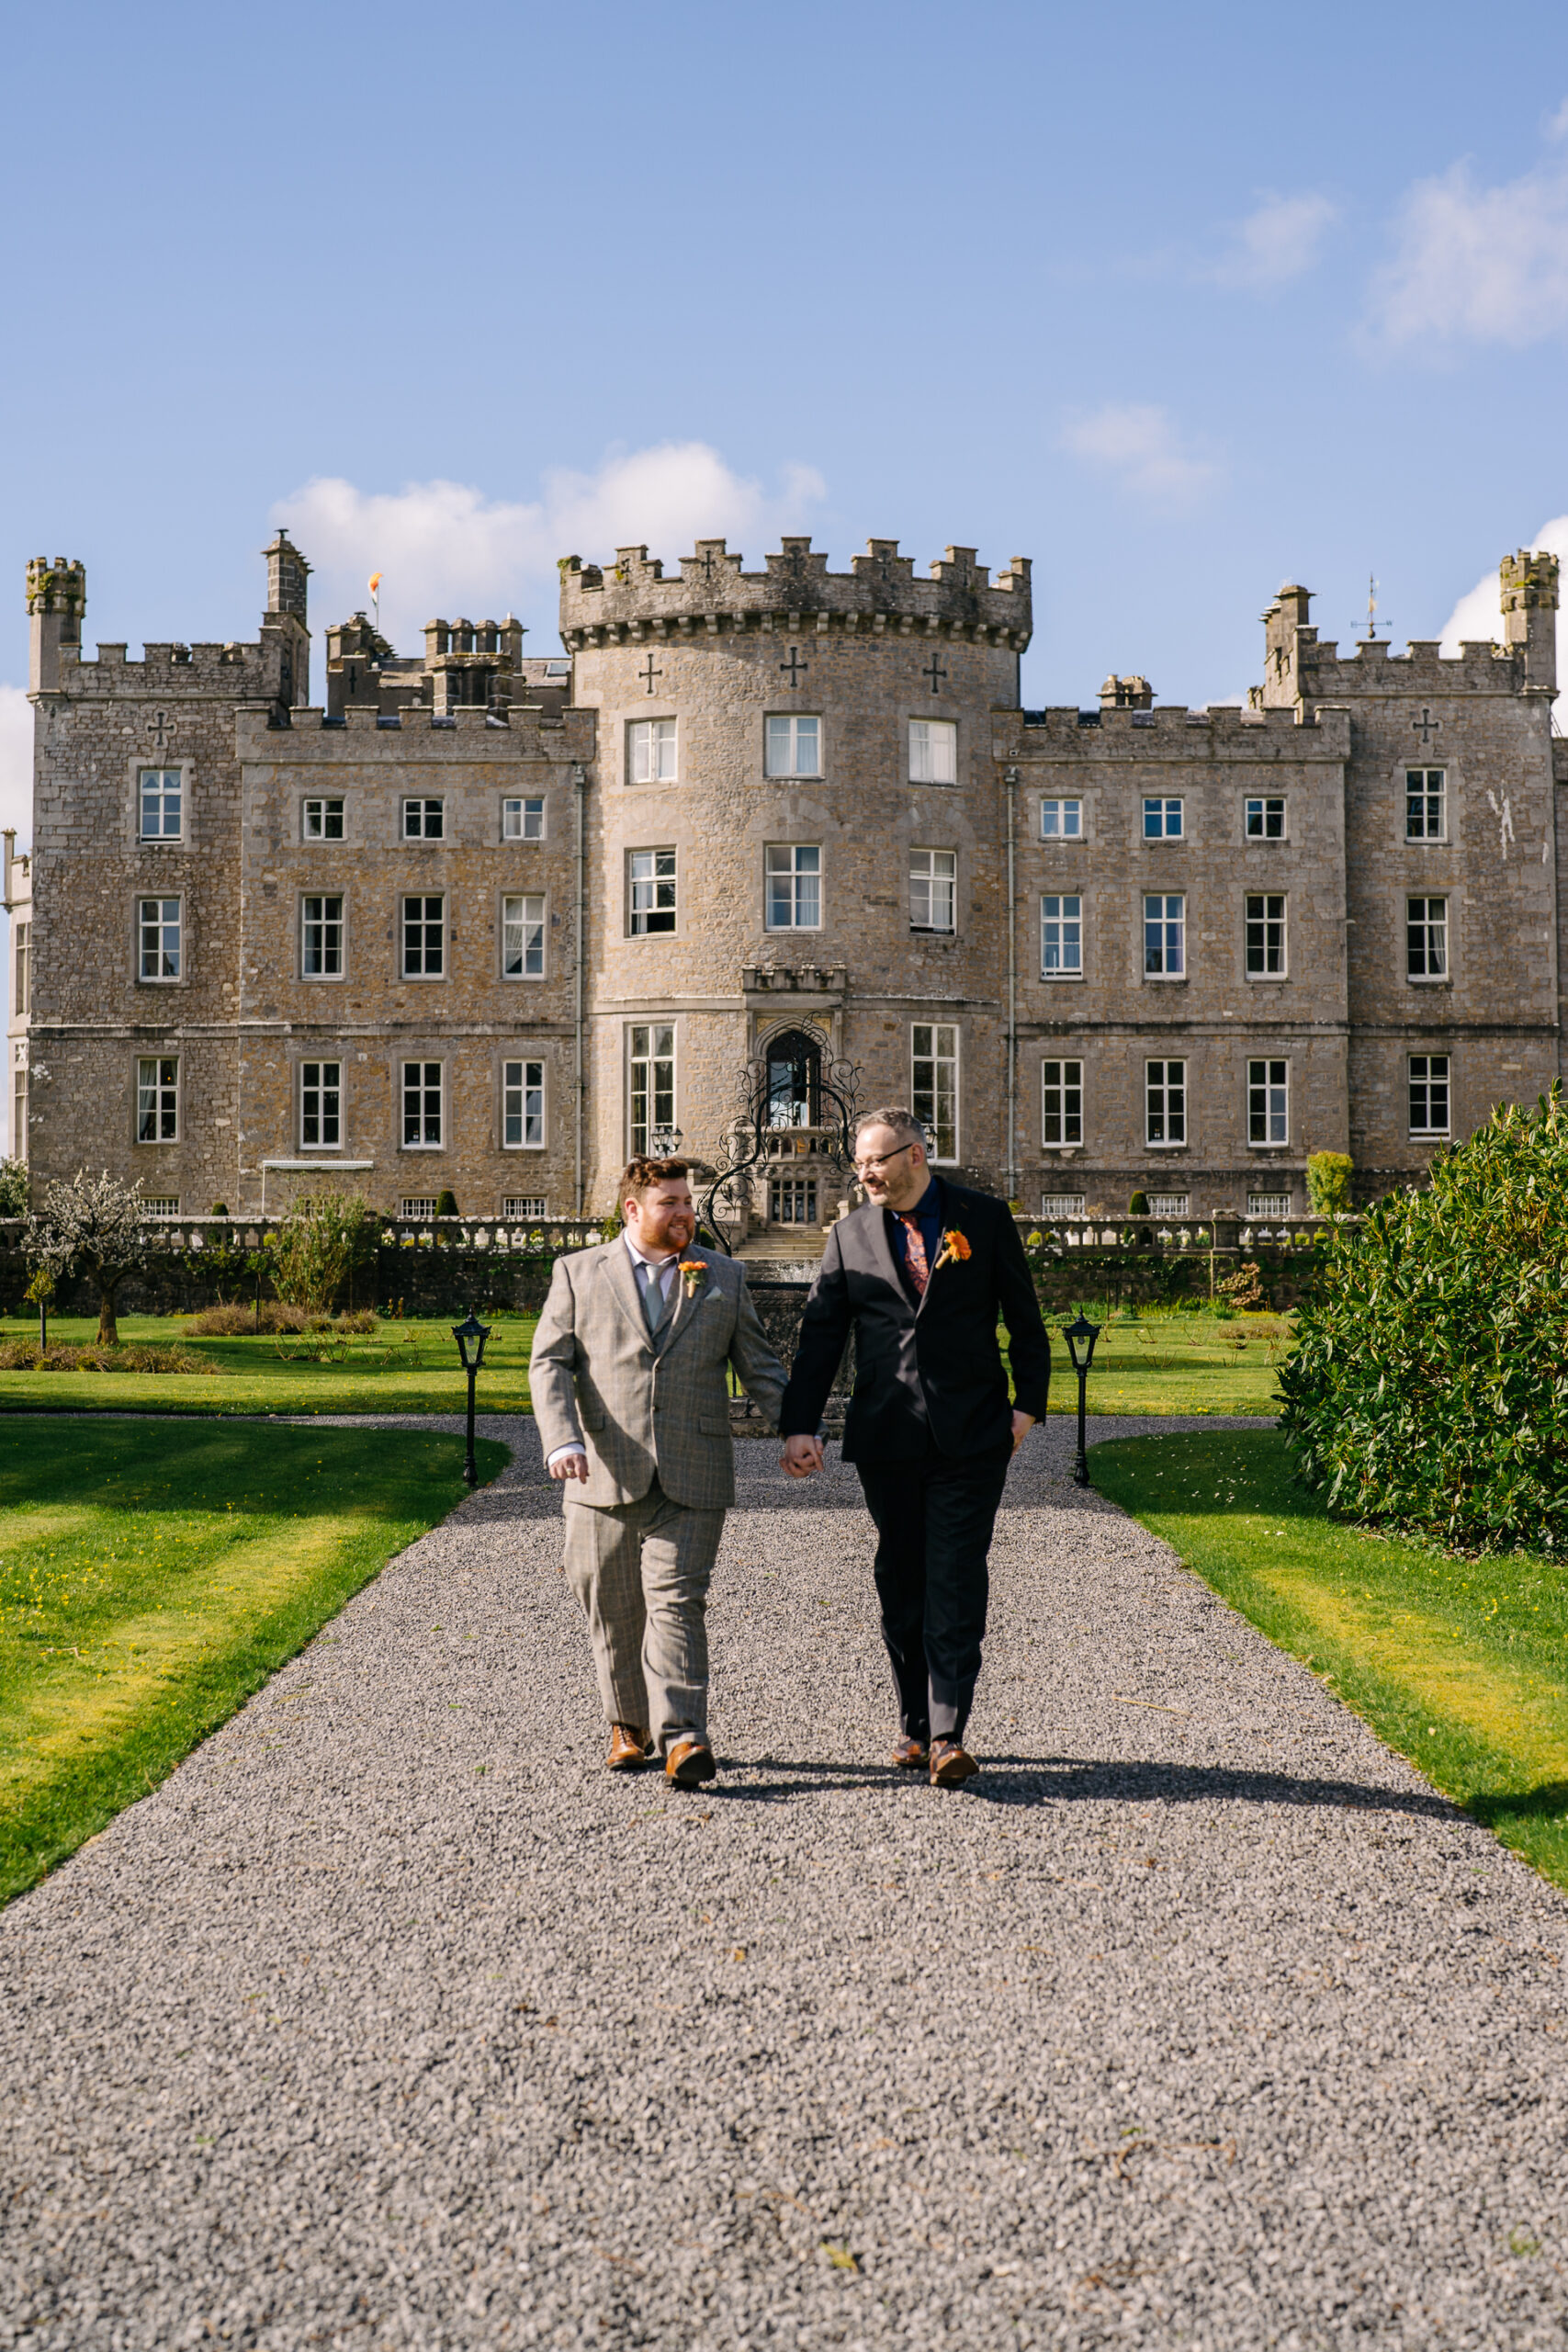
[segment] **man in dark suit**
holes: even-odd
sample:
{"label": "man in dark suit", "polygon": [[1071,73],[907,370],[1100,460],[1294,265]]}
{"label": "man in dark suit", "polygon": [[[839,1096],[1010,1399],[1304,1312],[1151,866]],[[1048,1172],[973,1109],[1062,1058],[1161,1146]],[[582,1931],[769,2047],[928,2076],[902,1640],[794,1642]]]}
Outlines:
{"label": "man in dark suit", "polygon": [[[867,1202],[833,1227],[804,1313],[798,1350],[780,1415],[784,1468],[797,1478],[822,1468],[820,1419],[852,1327],[856,1336],[856,1369],[841,1451],[855,1464],[880,1539],[874,1566],[884,1634],[898,1694],[902,1730],[893,1760],[907,1769],[928,1768],[932,1784],[954,1787],[979,1769],[962,1743],[980,1665],[987,1601],[989,1545],[1011,1455],[1047,1403],[1051,1350],[1017,1229],[1005,1203],[932,1174],[921,1125],[904,1108],[872,1111],[858,1125],[855,1163]],[[998,1311],[1007,1327],[1015,1395],[1012,1403],[997,1339]]]}

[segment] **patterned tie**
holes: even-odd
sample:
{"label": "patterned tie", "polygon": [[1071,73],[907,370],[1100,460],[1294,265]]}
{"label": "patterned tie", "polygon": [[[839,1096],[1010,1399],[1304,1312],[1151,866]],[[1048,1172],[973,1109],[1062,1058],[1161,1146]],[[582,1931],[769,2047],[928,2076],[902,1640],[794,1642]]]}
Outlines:
{"label": "patterned tie", "polygon": [[924,1297],[930,1272],[925,1244],[919,1220],[917,1215],[910,1213],[900,1213],[907,1233],[907,1269],[918,1295]]}
{"label": "patterned tie", "polygon": [[640,1267],[643,1282],[643,1303],[645,1317],[651,1334],[657,1334],[665,1317],[667,1306],[662,1280],[663,1266],[657,1267],[647,1261],[642,1261]]}

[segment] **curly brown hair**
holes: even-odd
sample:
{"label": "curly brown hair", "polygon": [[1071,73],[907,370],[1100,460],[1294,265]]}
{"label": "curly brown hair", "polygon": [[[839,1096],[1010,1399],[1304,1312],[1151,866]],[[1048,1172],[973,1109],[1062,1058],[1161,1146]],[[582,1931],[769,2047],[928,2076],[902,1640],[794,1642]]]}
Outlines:
{"label": "curly brown hair", "polygon": [[656,1159],[642,1156],[635,1156],[627,1163],[619,1181],[616,1203],[623,1207],[628,1195],[634,1195],[640,1201],[646,1193],[663,1182],[690,1176],[690,1163],[681,1159]]}

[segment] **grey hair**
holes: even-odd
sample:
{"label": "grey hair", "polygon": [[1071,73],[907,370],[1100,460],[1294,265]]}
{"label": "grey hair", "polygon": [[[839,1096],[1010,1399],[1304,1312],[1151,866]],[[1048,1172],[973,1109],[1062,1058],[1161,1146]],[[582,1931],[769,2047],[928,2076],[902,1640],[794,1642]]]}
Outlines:
{"label": "grey hair", "polygon": [[869,1110],[858,1117],[856,1124],[856,1140],[871,1125],[883,1125],[892,1130],[901,1145],[913,1142],[928,1145],[928,1137],[923,1125],[908,1108],[897,1106],[886,1106]]}

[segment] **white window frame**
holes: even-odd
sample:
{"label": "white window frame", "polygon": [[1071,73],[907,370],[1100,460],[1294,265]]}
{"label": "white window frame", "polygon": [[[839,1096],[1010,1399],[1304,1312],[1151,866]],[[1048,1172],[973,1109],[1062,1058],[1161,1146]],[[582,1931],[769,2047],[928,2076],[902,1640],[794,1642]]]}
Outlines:
{"label": "white window frame", "polygon": [[540,892],[502,894],[501,907],[502,975],[504,979],[542,979],[546,975],[546,951],[547,929],[547,894]]}
{"label": "white window frame", "polygon": [[427,841],[445,842],[445,795],[404,796],[401,805],[402,839],[406,842]]}
{"label": "white window frame", "polygon": [[[545,1149],[547,1145],[546,1065],[542,1057],[505,1058],[502,1066],[502,1148],[515,1150]],[[514,1123],[517,1130],[515,1137],[511,1131]]]}
{"label": "white window frame", "polygon": [[1404,770],[1404,840],[1410,843],[1445,842],[1449,840],[1447,775],[1446,767],[1407,763]]}
{"label": "white window frame", "polygon": [[1185,1218],[1190,1216],[1190,1192],[1149,1193],[1148,1197],[1150,1216],[1176,1218]]}
{"label": "white window frame", "polygon": [[546,838],[546,796],[503,796],[502,802],[502,838],[503,842],[543,842]]}
{"label": "white window frame", "polygon": [[959,1023],[919,1022],[910,1024],[911,1107],[927,1133],[931,1164],[953,1165],[960,1161],[961,1046]]}
{"label": "white window frame", "polygon": [[[764,716],[764,775],[770,778],[820,778],[823,773],[821,715],[807,713],[769,713]],[[811,764],[801,764],[808,757]]]}
{"label": "white window frame", "polygon": [[910,718],[908,728],[908,775],[909,783],[951,786],[957,783],[957,721],[943,718]]}
{"label": "white window frame", "polygon": [[[955,935],[956,928],[957,854],[955,850],[912,846],[908,852],[908,888],[909,925],[912,933],[934,935]],[[939,919],[944,910],[946,920]]]}
{"label": "white window frame", "polygon": [[[1452,1131],[1452,1083],[1451,1057],[1447,1053],[1407,1056],[1407,1103],[1410,1140],[1434,1140],[1450,1138]],[[1429,1117],[1434,1087],[1441,1089],[1444,1114],[1443,1125],[1417,1125],[1416,1118],[1416,1085],[1423,1087]],[[1440,1074],[1433,1066],[1440,1064]]]}
{"label": "white window frame", "polygon": [[764,844],[764,928],[770,932],[818,931],[822,926],[822,844],[788,842]]}
{"label": "white window frame", "polygon": [[1276,1221],[1290,1218],[1293,1214],[1293,1193],[1284,1189],[1265,1191],[1249,1189],[1247,1194],[1247,1216],[1250,1219],[1272,1219]]}
{"label": "white window frame", "polygon": [[17,918],[13,924],[13,992],[12,1015],[18,1019],[26,1017],[28,1012],[30,990],[30,920]]}
{"label": "white window frame", "polygon": [[1250,1149],[1276,1149],[1288,1147],[1290,1140],[1290,1058],[1282,1057],[1248,1057],[1247,1075],[1247,1142]]}
{"label": "white window frame", "polygon": [[679,929],[679,887],[678,853],[673,845],[665,845],[640,849],[629,849],[626,854],[627,929],[629,937],[670,936]]}
{"label": "white window frame", "polygon": [[[346,930],[343,892],[310,892],[300,895],[299,906],[300,976],[307,980],[340,981],[346,977]],[[310,966],[312,931],[320,933],[315,950],[321,960],[321,967],[312,971]],[[335,967],[331,967],[327,959],[335,955]],[[310,911],[314,906],[321,911],[313,917]],[[336,910],[335,916],[327,910],[333,906]]]}
{"label": "white window frame", "polygon": [[[339,1150],[343,1149],[342,1082],[342,1060],[337,1057],[301,1061],[299,1065],[299,1133],[301,1150]],[[313,1118],[316,1132],[313,1137],[310,1131]],[[325,1131],[330,1124],[334,1132],[329,1136]]]}
{"label": "white window frame", "polygon": [[[628,1158],[649,1153],[653,1137],[674,1127],[676,1121],[678,1066],[676,1028],[671,1022],[629,1024],[626,1033]],[[668,1107],[668,1120],[660,1115]]]}
{"label": "white window frame", "polygon": [[1047,1150],[1080,1149],[1084,1141],[1084,1090],[1082,1058],[1054,1057],[1043,1059],[1041,1067],[1042,1105],[1042,1147]]}
{"label": "white window frame", "polygon": [[1040,1197],[1040,1213],[1043,1218],[1078,1217],[1085,1214],[1087,1200],[1086,1193],[1043,1193]]}
{"label": "white window frame", "polygon": [[309,796],[301,802],[300,838],[304,842],[344,840],[345,803],[343,796]]}
{"label": "white window frame", "polygon": [[[156,1055],[137,1057],[136,1144],[159,1145],[180,1142],[180,1057]],[[150,1114],[155,1132],[145,1132]]]}
{"label": "white window frame", "polygon": [[[175,986],[186,978],[183,903],[182,894],[140,894],[136,902],[137,972],[139,985]],[[172,957],[173,969],[158,968]],[[148,909],[157,910],[149,921]]]}
{"label": "white window frame", "polygon": [[[447,977],[446,893],[404,893],[400,903],[400,979],[443,980]],[[421,941],[416,952],[412,947],[413,934],[417,931]],[[411,953],[417,953],[420,959],[417,967],[411,963]],[[439,910],[434,918],[427,910],[433,906]],[[434,953],[436,963],[433,967],[428,958]],[[410,913],[415,907],[421,910],[417,916]],[[436,934],[433,949],[431,939],[432,931]]]}
{"label": "white window frame", "polygon": [[523,1222],[547,1219],[548,1216],[548,1195],[544,1195],[502,1196],[502,1214],[504,1220]]}
{"label": "white window frame", "polygon": [[1039,806],[1039,838],[1043,841],[1079,841],[1085,838],[1083,820],[1083,801],[1081,797],[1042,797]]}
{"label": "white window frame", "polygon": [[[1406,895],[1405,931],[1405,978],[1411,986],[1445,985],[1452,979],[1452,967],[1449,893]],[[1412,967],[1417,954],[1424,967],[1418,971]],[[1419,906],[1423,911],[1418,918],[1413,910]],[[1442,910],[1436,918],[1431,910],[1436,907]],[[1416,933],[1420,933],[1420,944],[1416,945]]]}
{"label": "white window frame", "polygon": [[1041,978],[1047,982],[1083,980],[1084,975],[1084,927],[1082,893],[1043,893],[1040,902]]}
{"label": "white window frame", "polygon": [[439,1193],[413,1196],[401,1196],[400,1216],[402,1222],[434,1222]]}
{"label": "white window frame", "polygon": [[678,723],[674,717],[642,718],[627,722],[626,775],[628,786],[678,782]]}
{"label": "white window frame", "polygon": [[13,1082],[11,1145],[12,1155],[25,1162],[28,1159],[28,1069],[25,1064],[14,1068]]}
{"label": "white window frame", "polygon": [[[1186,956],[1187,901],[1185,893],[1145,893],[1143,897],[1144,978],[1146,982],[1164,985],[1184,981],[1187,977]],[[1151,943],[1151,929],[1159,931],[1158,944]],[[1161,959],[1157,967],[1150,968],[1151,953]]]}
{"label": "white window frame", "polygon": [[[1147,1057],[1145,1061],[1145,1148],[1158,1150],[1182,1149],[1188,1147],[1188,1088],[1186,1057]],[[1169,1132],[1174,1125],[1179,1133]],[[1154,1132],[1157,1124],[1162,1132]]]}
{"label": "white window frame", "polygon": [[[142,846],[185,841],[186,826],[186,777],[184,764],[152,764],[139,762],[136,770],[136,822],[138,841]],[[152,789],[158,809],[159,822],[155,830],[147,829],[150,779],[160,779]],[[174,801],[175,828],[170,830],[167,824],[170,799]]]}
{"label": "white window frame", "polygon": [[[445,1086],[445,1065],[440,1059],[422,1057],[402,1060],[400,1068],[402,1150],[408,1151],[438,1151],[446,1149]],[[411,1102],[413,1106],[413,1119],[421,1133],[412,1139],[409,1134]],[[431,1102],[434,1096],[434,1137],[428,1133],[432,1121]]]}
{"label": "white window frame", "polygon": [[[1283,796],[1247,796],[1244,804],[1244,839],[1248,842],[1288,841],[1288,798]],[[1267,828],[1277,817],[1277,828],[1271,831]]]}
{"label": "white window frame", "polygon": [[1143,839],[1147,842],[1187,838],[1185,829],[1184,796],[1143,796]]}
{"label": "white window frame", "polygon": [[1245,977],[1249,980],[1271,980],[1288,978],[1288,895],[1281,892],[1244,893],[1244,951]]}

